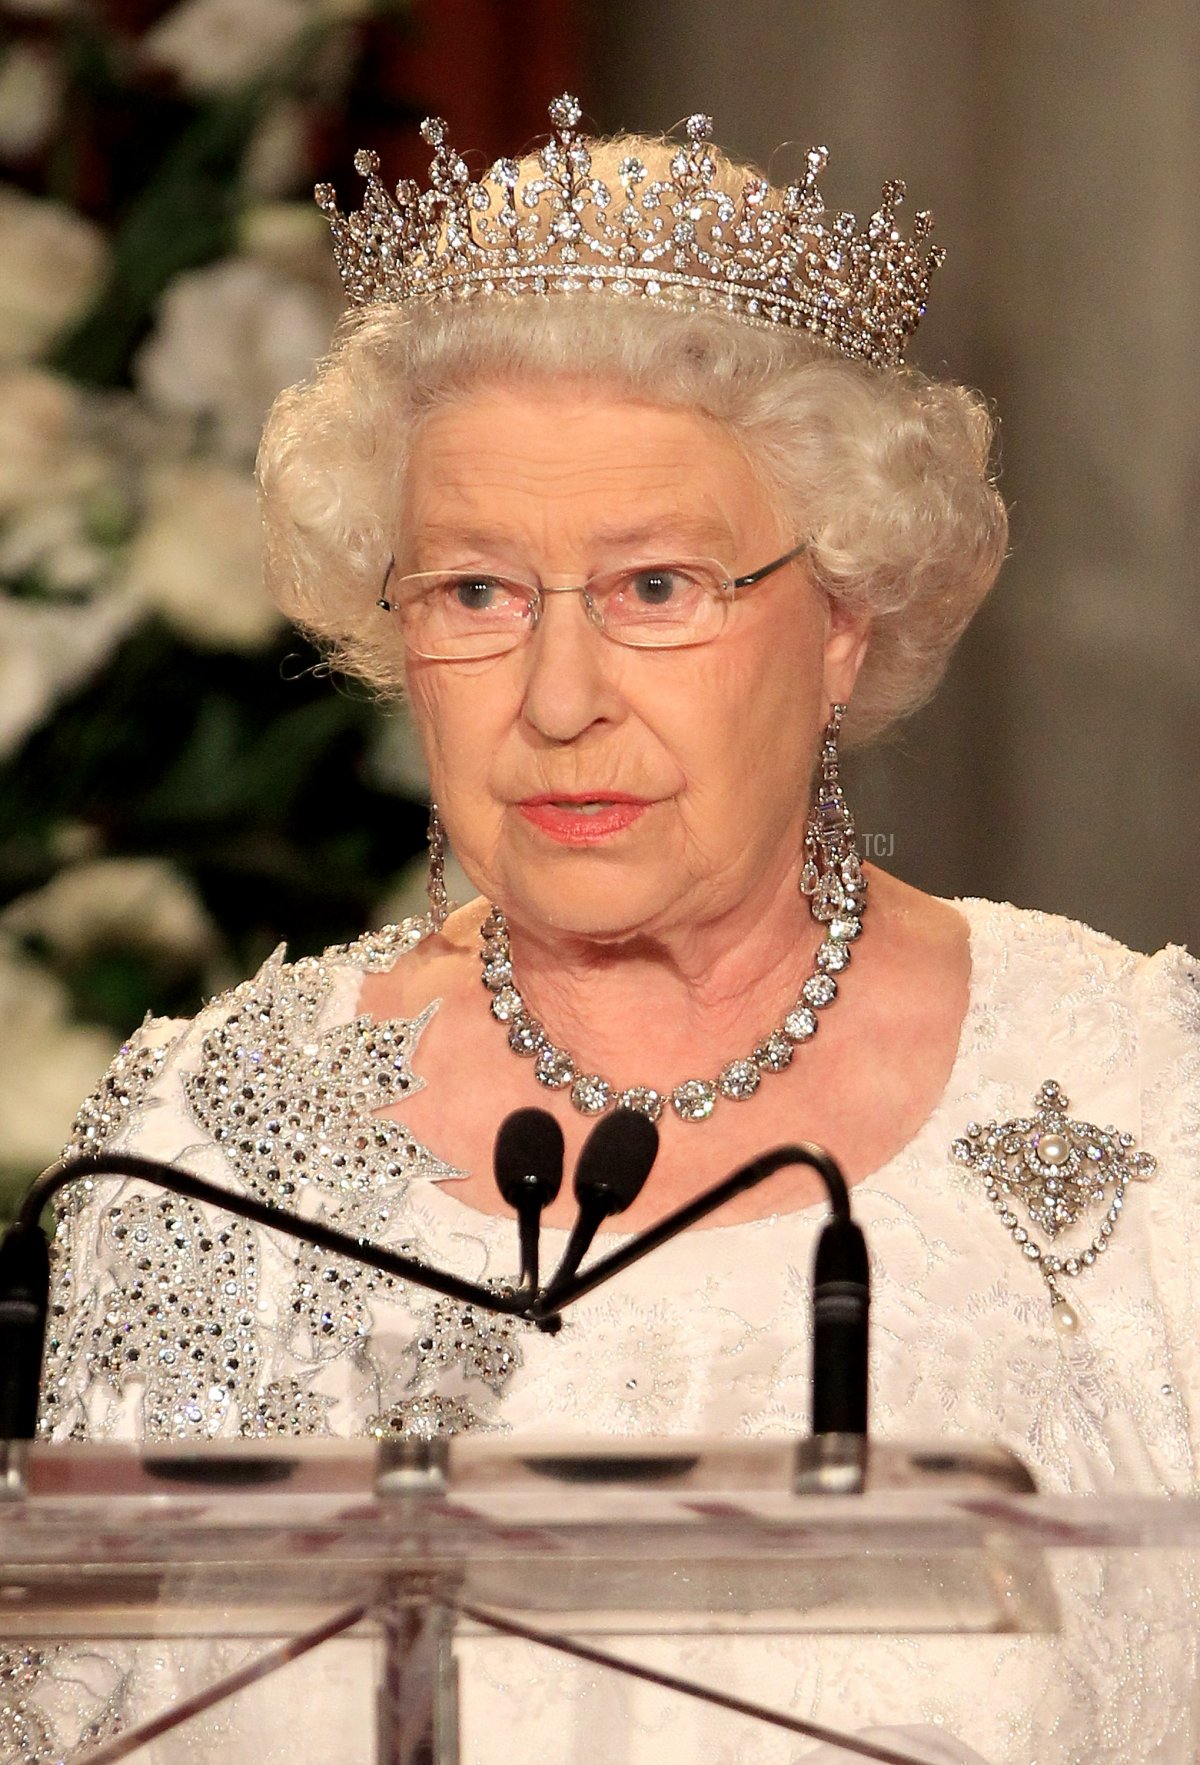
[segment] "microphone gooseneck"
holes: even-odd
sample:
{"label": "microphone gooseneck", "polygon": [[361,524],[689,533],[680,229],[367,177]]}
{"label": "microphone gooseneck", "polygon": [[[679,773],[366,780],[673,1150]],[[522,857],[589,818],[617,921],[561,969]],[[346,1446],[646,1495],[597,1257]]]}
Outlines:
{"label": "microphone gooseneck", "polygon": [[518,1214],[521,1258],[520,1290],[536,1294],[539,1280],[539,1242],[542,1211],[557,1198],[562,1182],[564,1151],[563,1131],[554,1117],[542,1109],[526,1108],[510,1114],[502,1123],[495,1142],[493,1161],[495,1181],[502,1198]]}
{"label": "microphone gooseneck", "polygon": [[763,1153],[637,1235],[580,1274],[560,1284],[559,1274],[531,1309],[533,1317],[545,1315],[550,1297],[559,1310],[624,1270],[740,1194],[760,1184],[781,1169],[796,1164],[814,1169],[822,1177],[837,1219],[850,1219],[848,1192],[842,1172],[833,1157],[817,1144],[800,1142]]}
{"label": "microphone gooseneck", "polygon": [[574,1181],[579,1213],[560,1264],[548,1286],[539,1290],[537,1259],[541,1212],[561,1187],[563,1146],[560,1128],[546,1112],[529,1109],[507,1119],[496,1140],[495,1171],[499,1191],[518,1213],[521,1227],[522,1281],[520,1289],[487,1287],[442,1272],[422,1262],[200,1178],[176,1166],[124,1153],[101,1153],[58,1162],[33,1181],[21,1201],[16,1219],[0,1241],[0,1441],[32,1440],[36,1431],[39,1383],[48,1306],[49,1256],[40,1217],[47,1202],[71,1181],[107,1175],[135,1178],[483,1310],[523,1318],[548,1334],[560,1330],[562,1310],[732,1199],[790,1164],[807,1166],[822,1176],[834,1215],[822,1230],[814,1263],[812,1416],[814,1435],[867,1436],[869,1269],[864,1237],[851,1218],[846,1183],[835,1160],[819,1146],[801,1142],[764,1153],[579,1273],[579,1267],[604,1219],[626,1209],[641,1191],[658,1154],[658,1132],[651,1120],[636,1111],[618,1109],[600,1119],[581,1150]]}

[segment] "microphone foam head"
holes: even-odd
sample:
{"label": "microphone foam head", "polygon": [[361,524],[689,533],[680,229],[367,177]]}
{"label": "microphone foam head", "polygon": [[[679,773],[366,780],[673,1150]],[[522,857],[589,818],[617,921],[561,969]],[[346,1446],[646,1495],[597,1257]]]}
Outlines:
{"label": "microphone foam head", "polygon": [[640,1192],[657,1157],[659,1138],[656,1126],[646,1115],[631,1109],[619,1108],[602,1117],[590,1134],[581,1151],[575,1172],[574,1185],[577,1198],[604,1196],[610,1213],[620,1212],[631,1204]]}
{"label": "microphone foam head", "polygon": [[[520,1202],[535,1195],[539,1205],[548,1205],[558,1195],[563,1175],[564,1145],[562,1130],[554,1117],[544,1110],[530,1107],[513,1112],[501,1124],[494,1146],[494,1175],[499,1192],[509,1206],[517,1208]],[[529,1178],[536,1179],[536,1188]]]}

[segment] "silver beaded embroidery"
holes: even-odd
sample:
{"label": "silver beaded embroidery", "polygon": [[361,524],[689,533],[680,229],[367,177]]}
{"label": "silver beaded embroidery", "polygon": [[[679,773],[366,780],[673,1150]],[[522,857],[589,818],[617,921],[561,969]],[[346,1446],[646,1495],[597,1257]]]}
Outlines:
{"label": "silver beaded embroidery", "polygon": [[[84,1155],[103,1146],[111,1146],[122,1133],[131,1115],[140,1109],[147,1092],[157,1079],[171,1050],[172,1041],[157,1046],[147,1042],[155,1020],[147,1019],[140,1028],[118,1051],[96,1089],[85,1101],[77,1113],[64,1156]],[[66,1191],[65,1206],[77,1191]]]}
{"label": "silver beaded embroidery", "polygon": [[[1034,1096],[1035,1114],[1000,1122],[971,1122],[951,1146],[951,1157],[984,1178],[985,1194],[1024,1256],[1041,1270],[1054,1308],[1066,1305],[1059,1283],[1063,1277],[1076,1278],[1105,1253],[1124,1209],[1126,1186],[1130,1181],[1151,1179],[1157,1167],[1154,1157],[1136,1148],[1132,1135],[1068,1116],[1069,1100],[1055,1080],[1046,1080]],[[1095,1222],[1089,1242],[1054,1253],[1033,1236],[1031,1225],[1053,1242],[1063,1232],[1088,1217]]]}
{"label": "silver beaded embroidery", "polygon": [[[0,1647],[0,1760],[27,1765],[62,1761],[117,1735],[123,1726],[131,1673],[95,1651],[89,1651],[89,1682],[86,1687],[79,1673],[76,1650],[66,1646],[31,1647],[19,1645]],[[70,1737],[63,1729],[69,1723]],[[105,1682],[97,1692],[98,1680]]]}
{"label": "silver beaded embroidery", "polygon": [[378,1439],[409,1437],[428,1439],[465,1432],[479,1425],[479,1418],[465,1400],[436,1394],[420,1394],[412,1398],[399,1400],[389,1410],[368,1417],[367,1432]]}
{"label": "silver beaded embroidery", "polygon": [[482,1313],[474,1307],[448,1299],[437,1299],[434,1304],[425,1328],[415,1342],[419,1367],[426,1376],[424,1383],[435,1384],[444,1369],[455,1369],[484,1383],[497,1396],[501,1396],[520,1360],[511,1320],[503,1315]]}
{"label": "silver beaded embroidery", "polygon": [[20,1761],[48,1760],[59,1752],[58,1740],[41,1708],[31,1700],[31,1694],[44,1677],[56,1651],[16,1647],[0,1649],[0,1757]]}
{"label": "silver beaded embroidery", "polygon": [[[57,1247],[60,1269],[48,1336],[44,1431],[87,1433],[80,1392],[92,1387],[120,1396],[135,1383],[144,1391],[143,1429],[148,1437],[327,1433],[334,1398],[311,1384],[333,1363],[349,1363],[351,1383],[365,1395],[361,1418],[410,1415],[422,1433],[438,1411],[442,1431],[487,1424],[521,1356],[516,1321],[496,1319],[321,1252],[285,1244],[291,1261],[281,1314],[268,1325],[257,1314],[261,1255],[281,1248],[269,1233],[174,1198],[126,1185],[97,1214],[89,1257],[113,1284],[81,1295],[71,1289],[71,1234],[82,1222],[64,1218]],[[424,935],[428,923],[420,919],[290,965],[277,952],[255,977],[213,1003],[179,1064],[187,1113],[228,1167],[230,1184],[363,1237],[421,1255],[423,1246],[405,1235],[405,1198],[413,1177],[437,1180],[455,1175],[417,1143],[401,1123],[375,1114],[421,1086],[410,1062],[435,1004],[411,1021],[377,1022],[364,1014],[325,1030],[321,1027],[338,963],[383,970]],[[164,1066],[124,1051],[122,1064],[85,1108],[91,1149],[122,1130]],[[409,1352],[382,1365],[371,1351],[376,1306],[384,1298],[404,1310]],[[300,1362],[310,1377],[267,1377],[275,1345]]]}
{"label": "silver beaded embroidery", "polygon": [[270,1381],[257,1392],[250,1407],[243,1410],[241,1432],[244,1436],[258,1438],[326,1435],[330,1433],[329,1418],[333,1400],[307,1389],[294,1377]]}
{"label": "silver beaded embroidery", "polygon": [[145,1384],[143,1430],[148,1439],[219,1435],[241,1389],[254,1389],[259,1357],[253,1320],[258,1288],[258,1256],[254,1233],[239,1220],[218,1221],[184,1198],[131,1192],[103,1211],[100,1248],[120,1298],[106,1307],[83,1351],[90,1372],[121,1394],[133,1378]]}

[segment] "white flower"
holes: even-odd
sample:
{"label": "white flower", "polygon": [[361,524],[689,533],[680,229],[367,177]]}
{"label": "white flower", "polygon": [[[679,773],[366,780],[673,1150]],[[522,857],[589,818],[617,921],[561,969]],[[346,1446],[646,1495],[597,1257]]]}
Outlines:
{"label": "white flower", "polygon": [[106,596],[81,606],[0,597],[0,757],[12,751],[61,699],[84,682],[101,665],[137,618],[133,609]]}
{"label": "white flower", "polygon": [[44,45],[19,41],[14,43],[0,64],[0,153],[15,159],[35,152],[46,142],[57,122],[61,99],[61,74],[57,61]]}
{"label": "white flower", "polygon": [[33,503],[11,519],[0,533],[0,577],[13,578],[35,572],[47,591],[77,592],[98,585],[107,574],[111,560],[106,551],[88,536],[85,507],[77,502]]}
{"label": "white flower", "polygon": [[62,204],[35,199],[12,187],[0,187],[0,361],[28,360],[37,356],[87,310],[106,271],[108,254],[107,242],[98,228]]}
{"label": "white flower", "polygon": [[285,196],[294,192],[301,183],[308,168],[308,135],[309,119],[305,107],[295,100],[281,100],[271,107],[254,133],[242,165],[242,185],[250,195],[267,199]]}
{"label": "white flower", "polygon": [[22,954],[6,939],[0,938],[0,1166],[33,1171],[57,1158],[82,1099],[91,1091],[117,1049],[118,1039],[105,1030],[71,1021],[67,989],[40,965]]}
{"label": "white flower", "polygon": [[215,927],[191,883],[167,861],[154,858],[100,858],[67,866],[41,889],[17,899],[0,914],[0,930],[21,937],[36,936],[67,958],[81,958],[94,949],[129,946],[146,949],[171,961],[186,964],[212,956],[219,943]]}
{"label": "white flower", "polygon": [[147,461],[169,457],[191,443],[191,424],[156,417],[131,393],[86,393],[43,369],[25,366],[0,372],[0,581],[31,575],[49,594],[107,587],[118,548],[129,533]]}
{"label": "white flower", "polygon": [[95,486],[104,476],[104,463],[96,451],[87,445],[80,431],[82,408],[80,397],[69,382],[37,367],[19,367],[0,373],[0,520],[31,504],[72,500]]}
{"label": "white flower", "polygon": [[261,577],[261,532],[254,486],[249,476],[215,462],[195,460],[162,465],[148,474],[148,506],[144,523],[129,547],[119,578],[119,592],[142,609],[158,611],[192,642],[213,649],[253,650],[268,642],[281,620],[266,596]]}
{"label": "white flower", "polygon": [[358,18],[373,10],[369,0],[252,0],[181,0],[142,40],[143,51],[152,61],[173,71],[184,85],[195,92],[217,92],[242,84],[270,71],[308,25]]}
{"label": "white flower", "polygon": [[156,331],[137,357],[134,371],[141,390],[161,409],[209,421],[219,448],[230,461],[252,461],[265,415],[277,392],[306,374],[327,346],[335,314],[329,301],[312,288],[252,258],[238,257],[175,279],[161,303]]}
{"label": "white flower", "polygon": [[248,7],[243,0],[182,0],[142,38],[142,51],[149,60],[174,72],[185,86],[196,92],[216,92],[244,83],[269,70],[293,42],[308,20],[309,9],[304,0],[256,0]]}

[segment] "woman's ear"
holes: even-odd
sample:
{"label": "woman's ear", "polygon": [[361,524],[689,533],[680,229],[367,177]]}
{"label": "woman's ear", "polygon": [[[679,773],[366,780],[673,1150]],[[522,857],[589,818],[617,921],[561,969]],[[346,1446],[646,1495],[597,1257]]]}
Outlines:
{"label": "woman's ear", "polygon": [[855,612],[831,602],[828,609],[824,652],[824,690],[829,703],[848,703],[869,644],[871,622],[868,614]]}

